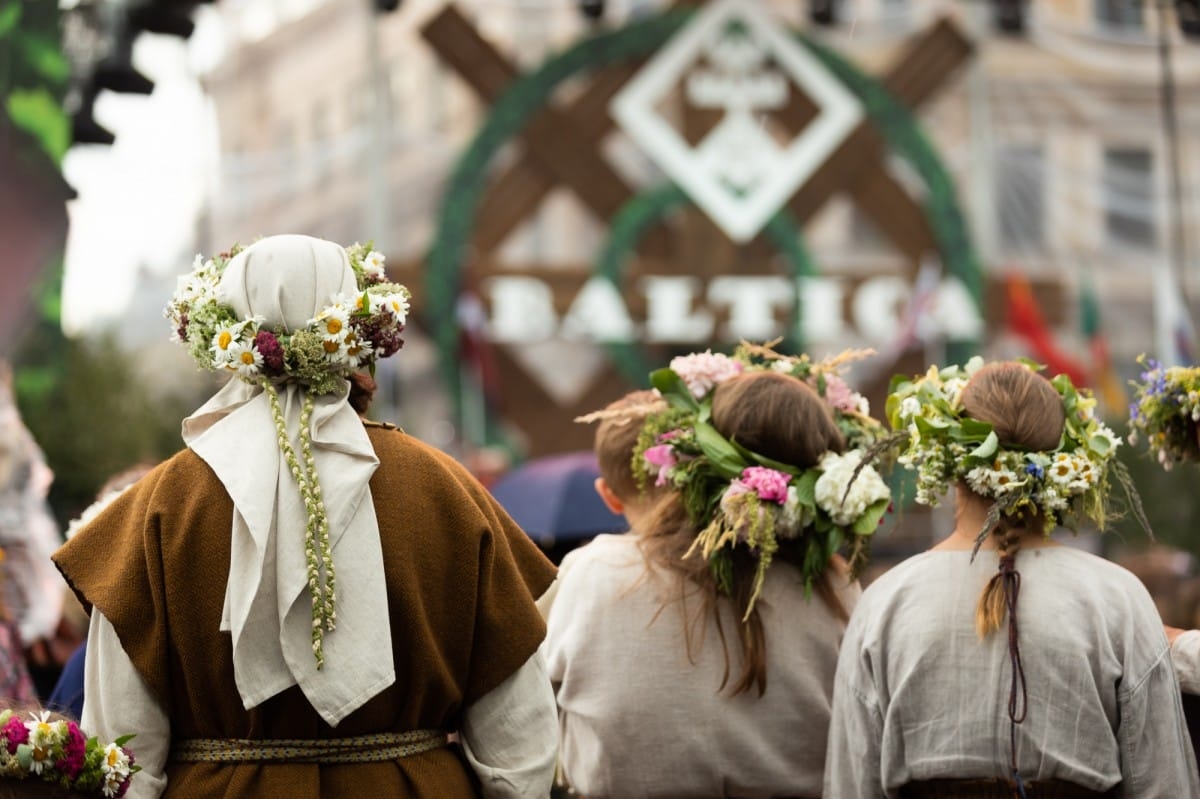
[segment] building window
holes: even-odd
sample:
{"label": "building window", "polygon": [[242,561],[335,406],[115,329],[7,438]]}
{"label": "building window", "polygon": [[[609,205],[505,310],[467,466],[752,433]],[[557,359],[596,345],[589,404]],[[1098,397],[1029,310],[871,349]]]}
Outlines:
{"label": "building window", "polygon": [[1139,31],[1143,28],[1142,13],[1142,3],[1131,0],[1094,0],[1094,18],[1102,27],[1128,31]]}
{"label": "building window", "polygon": [[1044,157],[1041,148],[1035,145],[1001,146],[996,153],[995,174],[997,223],[1001,246],[1007,249],[1018,250],[1039,249],[1044,246],[1046,207],[1046,195]]}
{"label": "building window", "polygon": [[1156,242],[1154,222],[1155,216],[1155,204],[1152,153],[1146,148],[1113,148],[1105,151],[1103,173],[1106,229],[1109,241],[1115,244],[1143,248],[1153,247]]}

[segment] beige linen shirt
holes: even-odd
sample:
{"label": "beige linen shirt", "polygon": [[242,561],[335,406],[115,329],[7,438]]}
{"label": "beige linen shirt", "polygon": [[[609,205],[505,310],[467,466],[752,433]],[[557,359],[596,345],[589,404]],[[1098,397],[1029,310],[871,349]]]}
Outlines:
{"label": "beige linen shirt", "polygon": [[[997,552],[982,550],[971,564],[969,551],[930,551],[907,560],[868,586],[851,620],[839,660],[825,781],[825,799],[873,799],[897,797],[900,787],[914,779],[1008,777],[1010,725],[1007,712],[1011,675],[1005,628],[980,642],[974,628],[974,612],[981,590],[998,568]],[[1016,560],[1021,579],[1018,608],[1020,650],[1028,689],[1028,715],[1017,729],[1018,763],[1024,781],[1060,779],[1100,792],[1119,785],[1118,796],[1142,799],[1177,799],[1200,796],[1200,783],[1183,716],[1179,690],[1159,616],[1145,588],[1131,573],[1096,556],[1065,546],[1021,550]]]}
{"label": "beige linen shirt", "polygon": [[[560,712],[562,768],[571,786],[589,799],[820,796],[833,674],[844,625],[816,595],[806,599],[798,571],[779,560],[769,569],[758,605],[766,633],[768,689],[761,699],[755,690],[735,696],[719,688],[725,668],[720,634],[711,618],[700,625],[689,660],[679,602],[661,608],[661,596],[679,596],[678,575],[648,572],[635,537],[604,535],[564,558],[550,609],[545,651],[551,680],[556,686]],[[721,622],[730,647],[731,684],[741,671],[735,614],[726,605]],[[847,611],[852,610],[860,589],[842,578],[838,594]],[[694,594],[686,609],[696,608],[700,598]]]}

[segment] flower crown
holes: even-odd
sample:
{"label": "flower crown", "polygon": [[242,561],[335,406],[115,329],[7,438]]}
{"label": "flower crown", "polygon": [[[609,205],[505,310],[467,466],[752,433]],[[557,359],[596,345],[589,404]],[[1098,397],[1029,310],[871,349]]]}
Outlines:
{"label": "flower crown", "polygon": [[228,370],[251,384],[267,380],[292,379],[307,385],[309,393],[322,394],[336,392],[346,374],[357,368],[372,367],[377,359],[390,356],[400,348],[411,296],[406,287],[387,281],[382,254],[358,242],[345,249],[357,280],[358,291],[352,296],[337,295],[303,327],[292,331],[266,328],[261,317],[239,318],[233,309],[220,301],[217,288],[228,262],[243,249],[238,246],[207,260],[197,254],[191,273],[180,278],[178,287],[164,314],[173,324],[173,340],[181,341],[201,368],[215,371]]}
{"label": "flower crown", "polygon": [[[891,503],[891,491],[872,466],[863,463],[862,450],[884,432],[881,423],[869,416],[867,400],[849,388],[838,373],[841,365],[870,353],[856,351],[815,363],[806,355],[791,357],[776,353],[771,346],[741,345],[731,357],[709,351],[674,358],[667,367],[651,374],[651,383],[667,402],[667,408],[646,418],[633,454],[634,473],[644,485],[650,480],[679,492],[691,519],[700,531],[687,556],[697,551],[707,560],[720,591],[732,592],[732,551],[741,546],[757,556],[757,568],[747,618],[760,592],[766,571],[782,541],[798,541],[804,554],[801,569],[806,591],[826,572],[830,558],[844,545],[849,545],[851,573],[857,573],[866,560],[869,541]],[[767,458],[723,437],[710,422],[714,387],[734,376],[749,371],[772,371],[796,378],[812,387],[829,405],[850,447],[844,454],[827,451],[812,468],[804,469]]]}
{"label": "flower crown", "polygon": [[[1115,433],[1093,415],[1096,401],[1088,390],[1077,390],[1067,375],[1061,374],[1049,381],[1061,398],[1066,416],[1059,445],[1052,450],[1032,451],[1002,446],[991,424],[967,416],[962,405],[963,392],[970,378],[983,366],[983,359],[976,355],[964,366],[930,367],[922,377],[893,379],[885,414],[896,433],[891,443],[899,446],[898,464],[917,471],[916,502],[934,507],[954,482],[963,481],[976,493],[994,501],[977,541],[977,547],[1003,516],[1013,516],[1025,510],[1042,514],[1047,534],[1057,525],[1072,527],[1085,517],[1104,527],[1109,514],[1107,500],[1110,474],[1122,484],[1140,521],[1145,522],[1130,476],[1114,455],[1120,442]],[[1042,367],[1020,360],[1025,367],[1036,372]]]}
{"label": "flower crown", "polygon": [[97,794],[106,797],[122,797],[128,789],[133,776],[142,767],[135,765],[133,753],[123,747],[133,736],[124,736],[102,746],[95,737],[87,738],[73,720],[50,720],[50,712],[31,713],[26,721],[14,710],[3,710],[0,716],[0,776],[20,779],[39,779],[82,794]]}
{"label": "flower crown", "polygon": [[1140,382],[1130,381],[1135,391],[1134,400],[1130,405],[1129,442],[1132,446],[1139,441],[1139,434],[1144,435],[1151,451],[1156,451],[1160,463],[1167,471],[1177,462],[1200,459],[1200,441],[1197,437],[1197,429],[1200,425],[1200,367],[1166,367],[1142,354],[1137,361],[1144,366]]}

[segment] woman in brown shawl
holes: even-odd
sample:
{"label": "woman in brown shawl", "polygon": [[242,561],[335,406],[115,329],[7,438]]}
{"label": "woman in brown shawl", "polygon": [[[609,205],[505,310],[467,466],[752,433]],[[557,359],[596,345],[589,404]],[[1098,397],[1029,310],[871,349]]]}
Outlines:
{"label": "woman in brown shawl", "polygon": [[554,568],[475,480],[456,461],[389,425],[363,422],[349,402],[349,373],[399,349],[408,291],[385,280],[380,254],[303,236],[275,236],[196,266],[168,308],[178,335],[201,365],[237,375],[182,425],[187,448],[149,473],[62,547],[54,559],[91,612],[84,725],[102,736],[137,731],[136,752],[143,769],[131,797],[394,797],[545,796],[552,778],[556,736],[554,700],[538,650],[545,629],[533,601],[553,580]]}

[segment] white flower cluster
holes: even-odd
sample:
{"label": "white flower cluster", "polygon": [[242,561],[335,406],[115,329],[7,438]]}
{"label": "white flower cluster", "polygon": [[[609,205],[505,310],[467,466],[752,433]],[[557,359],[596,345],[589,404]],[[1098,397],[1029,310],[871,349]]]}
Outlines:
{"label": "white flower cluster", "polygon": [[131,763],[128,755],[123,748],[113,743],[109,743],[103,750],[104,755],[100,765],[103,776],[102,791],[106,797],[113,797],[117,795],[122,785],[129,777],[131,773]]}
{"label": "white flower cluster", "polygon": [[842,454],[827,452],[818,464],[822,472],[815,485],[815,497],[818,506],[828,514],[835,524],[845,527],[853,524],[870,505],[891,498],[890,490],[873,466],[867,465],[859,468],[862,461],[862,451],[855,449]]}

